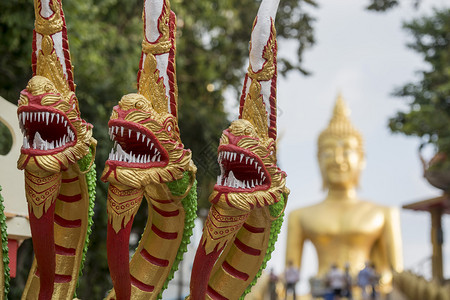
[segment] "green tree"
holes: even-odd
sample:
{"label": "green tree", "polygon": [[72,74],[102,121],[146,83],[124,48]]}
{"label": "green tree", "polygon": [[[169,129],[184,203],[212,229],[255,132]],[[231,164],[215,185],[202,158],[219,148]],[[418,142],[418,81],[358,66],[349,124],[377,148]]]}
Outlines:
{"label": "green tree", "polygon": [[404,28],[412,35],[413,41],[407,45],[422,56],[427,65],[425,69],[419,72],[420,79],[416,82],[409,82],[395,91],[395,96],[404,97],[408,102],[409,110],[398,112],[389,122],[389,126],[392,131],[402,133],[407,135],[421,137],[423,144],[431,144],[435,146],[437,152],[445,153],[450,158],[450,32],[450,9],[446,8],[439,10],[435,9],[432,15],[423,17],[404,24]]}
{"label": "green tree", "polygon": [[[198,177],[201,207],[208,207],[207,197],[217,174],[215,162],[218,141],[222,130],[229,124],[223,109],[224,91],[230,89],[239,95],[245,70],[251,26],[260,2],[256,0],[188,1],[172,0],[171,4],[178,17],[177,64],[177,73],[179,88],[179,100],[180,128],[183,141],[193,152],[194,160],[199,167]],[[96,162],[98,173],[102,171],[112,144],[109,140],[107,124],[111,110],[125,93],[136,92],[136,75],[141,48],[142,30],[142,0],[119,1],[115,0],[75,0],[64,2],[64,6],[78,98],[83,117],[94,125],[94,135],[98,142]],[[31,51],[34,10],[31,0],[0,1],[0,71],[0,95],[15,103],[20,91],[31,77]],[[78,291],[79,297],[85,299],[101,299],[111,286],[106,260],[106,185],[98,180],[93,232],[90,247]],[[313,0],[284,0],[281,4],[277,18],[277,29],[279,38],[296,40],[298,44],[297,59],[279,57],[279,67],[280,73],[296,70],[306,74],[301,64],[302,52],[314,43],[312,27],[313,18],[303,10],[305,6],[316,6]],[[11,298],[18,298],[25,282],[24,271],[12,284]],[[146,218],[145,210],[143,206],[135,221],[135,231],[141,231]],[[30,262],[20,262],[22,267],[28,270]],[[30,254],[29,248],[20,251]],[[18,257],[30,257],[24,254]]]}
{"label": "green tree", "polygon": [[[223,109],[224,91],[232,90],[238,100],[246,67],[251,26],[261,0],[226,0],[204,1],[171,0],[171,4],[178,17],[177,64],[177,73],[179,89],[179,109],[181,136],[187,147],[192,149],[194,160],[199,168],[197,177],[199,182],[199,206],[208,207],[207,198],[218,173],[215,161],[218,142],[221,132],[229,123]],[[96,162],[99,176],[112,144],[109,140],[107,125],[110,112],[124,94],[136,91],[136,78],[142,35],[142,0],[121,1],[117,0],[73,0],[64,2],[64,6],[78,98],[83,117],[94,125],[94,135],[98,142]],[[34,8],[31,0],[0,1],[0,91],[0,95],[15,103],[20,91],[31,77],[31,47],[34,22]],[[91,243],[78,291],[81,299],[101,299],[111,286],[106,260],[106,185],[99,180],[97,187],[97,197]],[[297,42],[297,56],[278,57],[280,75],[292,71],[309,74],[302,64],[303,52],[314,44],[313,25],[314,19],[305,8],[317,6],[316,0],[282,0],[278,11],[276,25],[279,41],[288,39]],[[12,283],[11,295],[13,299],[19,298],[26,278],[26,272],[29,268],[31,255],[31,243],[27,242],[19,252],[20,275]],[[393,7],[398,3],[394,0],[368,0],[368,10],[383,11]],[[146,210],[144,201],[134,224],[134,231],[141,232],[146,218]]]}

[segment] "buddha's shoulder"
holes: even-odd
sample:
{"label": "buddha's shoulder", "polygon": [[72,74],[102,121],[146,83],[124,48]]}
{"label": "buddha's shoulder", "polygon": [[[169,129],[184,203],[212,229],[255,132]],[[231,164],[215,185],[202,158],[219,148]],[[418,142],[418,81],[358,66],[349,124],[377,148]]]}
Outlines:
{"label": "buddha's shoulder", "polygon": [[291,217],[298,217],[306,215],[311,215],[312,213],[316,213],[322,210],[323,210],[323,202],[320,202],[315,204],[299,208],[292,211],[291,212],[289,215]]}
{"label": "buddha's shoulder", "polygon": [[391,213],[391,210],[396,208],[380,205],[371,201],[365,200],[360,200],[355,203],[349,204],[343,204],[342,207],[336,206],[336,202],[331,204],[324,201],[311,205],[299,208],[292,211],[289,216],[294,218],[299,217],[311,216],[318,215],[322,214],[323,212],[327,212],[331,210],[337,213],[342,209],[346,211],[351,211],[372,214],[386,215]]}

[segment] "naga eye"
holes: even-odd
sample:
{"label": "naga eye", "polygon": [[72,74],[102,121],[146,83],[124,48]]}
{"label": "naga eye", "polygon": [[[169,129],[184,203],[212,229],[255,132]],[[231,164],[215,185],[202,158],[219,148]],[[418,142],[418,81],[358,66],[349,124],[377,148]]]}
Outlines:
{"label": "naga eye", "polygon": [[274,155],[272,154],[274,153],[272,149],[270,152],[270,155]]}
{"label": "naga eye", "polygon": [[170,124],[167,129],[168,133],[169,132],[172,130],[172,126]]}
{"label": "naga eye", "polygon": [[135,103],[135,108],[140,109],[144,108],[145,105],[143,101],[139,101]]}

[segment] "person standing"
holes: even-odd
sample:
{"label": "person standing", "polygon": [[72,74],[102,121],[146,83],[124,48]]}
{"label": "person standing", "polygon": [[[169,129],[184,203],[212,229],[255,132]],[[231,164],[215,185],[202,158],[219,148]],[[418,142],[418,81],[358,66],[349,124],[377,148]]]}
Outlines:
{"label": "person standing", "polygon": [[361,289],[362,294],[362,298],[363,300],[367,300],[369,299],[368,288],[371,287],[373,278],[374,276],[374,271],[371,267],[370,263],[366,261],[365,267],[358,273],[358,277],[357,282],[358,280],[358,285]]}
{"label": "person standing", "polygon": [[272,268],[270,269],[269,280],[270,299],[271,300],[276,300],[278,299],[276,290],[276,286],[278,281],[278,276],[274,273],[274,269]]}
{"label": "person standing", "polygon": [[352,300],[352,293],[353,281],[352,276],[350,273],[350,266],[348,263],[345,265],[344,274],[344,279],[345,283],[344,290],[342,295],[348,299],[348,300]]}
{"label": "person standing", "polygon": [[294,265],[292,261],[289,261],[288,265],[285,271],[285,275],[286,289],[285,298],[286,300],[289,292],[290,291],[292,291],[294,300],[296,299],[296,285],[299,281],[300,277],[299,271]]}
{"label": "person standing", "polygon": [[328,272],[327,277],[327,281],[333,293],[333,299],[335,300],[340,299],[341,296],[345,285],[345,281],[344,274],[337,266],[336,264],[333,264],[330,271]]}

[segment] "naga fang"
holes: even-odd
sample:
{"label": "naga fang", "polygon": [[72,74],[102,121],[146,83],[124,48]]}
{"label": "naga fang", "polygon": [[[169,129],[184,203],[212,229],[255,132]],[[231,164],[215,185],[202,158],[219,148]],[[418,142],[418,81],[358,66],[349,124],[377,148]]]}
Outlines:
{"label": "naga fang", "polygon": [[189,298],[193,300],[216,299],[238,299],[244,297],[255,283],[269,259],[282,223],[282,217],[289,192],[285,185],[286,174],[277,167],[276,150],[276,41],[274,20],[279,1],[263,0],[254,23],[250,46],[250,65],[248,69],[240,102],[239,119],[235,121],[223,132],[218,150],[218,161],[221,171],[209,200],[212,205],[205,223],[202,237],[194,260],[191,278]]}
{"label": "naga fang", "polygon": [[[126,300],[131,299],[161,299],[163,291],[176,270],[189,242],[195,217],[196,205],[196,185],[195,176],[196,168],[192,162],[190,150],[186,150],[181,142],[177,114],[177,100],[178,96],[175,72],[175,45],[176,25],[175,14],[171,11],[167,0],[145,0],[143,16],[144,24],[144,37],[138,75],[138,93],[123,96],[118,105],[114,107],[109,123],[110,136],[115,144],[108,159],[101,179],[109,183],[107,205],[108,220],[107,239],[107,249],[108,263],[114,288],[106,299]],[[146,226],[134,255],[129,262],[129,238],[134,217],[141,203],[143,196],[148,200],[148,217]]]}
{"label": "naga fang", "polygon": [[25,171],[25,185],[35,258],[21,299],[72,299],[74,294],[78,277],[86,249],[87,237],[92,220],[95,183],[95,167],[93,163],[95,154],[96,141],[92,136],[92,125],[81,119],[73,78],[73,68],[71,64],[65,20],[61,0],[34,0],[35,26],[33,41],[32,63],[33,75],[25,89],[21,92],[17,111],[20,125],[23,133],[23,144],[17,166]]}

